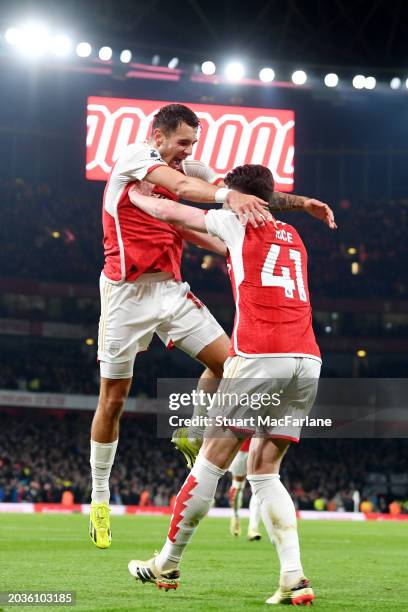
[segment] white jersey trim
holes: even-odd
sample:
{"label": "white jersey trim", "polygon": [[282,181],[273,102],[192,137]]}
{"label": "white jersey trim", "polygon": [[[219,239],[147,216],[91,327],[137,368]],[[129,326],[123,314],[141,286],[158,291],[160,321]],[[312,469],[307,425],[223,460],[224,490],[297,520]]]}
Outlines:
{"label": "white jersey trim", "polygon": [[119,249],[120,260],[121,276],[121,284],[125,281],[126,276],[125,257],[124,245],[123,243],[120,224],[118,210],[118,205],[123,194],[126,188],[126,184],[119,192],[117,197],[114,202],[112,212],[110,213],[113,217],[115,221],[115,226],[116,230]]}

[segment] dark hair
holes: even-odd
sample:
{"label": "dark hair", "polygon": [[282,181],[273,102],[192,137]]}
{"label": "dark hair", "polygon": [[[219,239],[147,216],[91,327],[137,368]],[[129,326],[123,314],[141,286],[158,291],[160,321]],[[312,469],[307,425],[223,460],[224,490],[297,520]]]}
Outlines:
{"label": "dark hair", "polygon": [[183,123],[185,123],[191,127],[198,128],[200,123],[198,117],[191,109],[184,105],[180,104],[171,104],[164,106],[154,115],[152,129],[154,130],[158,128],[162,130],[166,135],[174,131]]}
{"label": "dark hair", "polygon": [[227,186],[240,192],[256,196],[268,202],[274,191],[274,181],[272,173],[267,167],[257,164],[246,164],[235,168],[225,176],[224,181]]}

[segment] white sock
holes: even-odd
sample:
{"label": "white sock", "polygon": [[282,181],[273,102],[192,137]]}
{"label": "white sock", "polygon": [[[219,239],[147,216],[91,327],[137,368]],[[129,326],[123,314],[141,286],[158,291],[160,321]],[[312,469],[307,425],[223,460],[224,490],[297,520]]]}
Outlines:
{"label": "white sock", "polygon": [[160,553],[156,556],[155,563],[158,570],[163,571],[177,567],[181,559],[184,549],[190,541],[200,521],[207,513],[213,502],[219,479],[224,475],[225,471],[206,460],[200,453],[197,458],[193,468],[179,492],[177,496],[166,541]]}
{"label": "white sock", "polygon": [[194,403],[194,406],[192,418],[198,420],[198,423],[194,425],[190,425],[188,429],[188,438],[197,438],[201,440],[203,439],[205,427],[205,420],[208,416],[209,412],[209,403],[208,398],[203,389],[199,389],[200,394],[198,397],[198,401]]}
{"label": "white sock", "polygon": [[110,443],[100,443],[91,439],[91,452],[90,459],[92,478],[92,492],[91,497],[93,502],[98,503],[109,503],[110,496],[109,483],[110,472],[113,464],[118,443],[118,439]]}
{"label": "white sock", "polygon": [[260,504],[259,499],[256,495],[252,495],[250,500],[249,507],[249,530],[257,532],[259,528],[259,524],[261,516]]}
{"label": "white sock", "polygon": [[248,475],[247,478],[251,485],[252,491],[259,498],[262,518],[270,538],[276,548],[280,563],[280,584],[289,586],[293,584],[304,575],[300,558],[300,550],[297,529],[296,511],[292,500],[288,492],[281,482],[279,474],[266,474],[262,475]]}
{"label": "white sock", "polygon": [[230,506],[233,511],[233,515],[238,518],[239,516],[239,510],[241,509],[242,505],[243,490],[245,485],[245,481],[238,481],[233,478],[229,493]]}

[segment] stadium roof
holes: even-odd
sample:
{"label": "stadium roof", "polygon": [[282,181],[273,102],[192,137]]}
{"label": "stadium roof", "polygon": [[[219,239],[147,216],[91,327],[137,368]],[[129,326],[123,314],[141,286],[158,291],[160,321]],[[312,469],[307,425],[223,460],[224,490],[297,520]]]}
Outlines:
{"label": "stadium roof", "polygon": [[236,55],[256,61],[299,62],[305,64],[394,68],[404,68],[406,60],[405,42],[408,29],[408,3],[402,0],[313,0],[254,0],[247,2],[236,0],[187,0],[172,2],[165,0],[140,1],[136,0],[66,0],[60,3],[50,0],[22,1],[0,0],[1,26],[6,27],[26,17],[38,17],[67,30],[107,45],[124,45],[146,54],[178,55],[181,61],[200,61]]}

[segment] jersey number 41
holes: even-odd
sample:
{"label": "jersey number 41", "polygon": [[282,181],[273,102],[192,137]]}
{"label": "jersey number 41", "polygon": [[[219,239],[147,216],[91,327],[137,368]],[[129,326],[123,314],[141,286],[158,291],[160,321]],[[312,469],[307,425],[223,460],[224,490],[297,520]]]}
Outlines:
{"label": "jersey number 41", "polygon": [[274,274],[281,247],[279,245],[273,244],[270,249],[264,263],[261,274],[261,278],[262,286],[276,287],[280,287],[284,288],[286,297],[290,298],[294,298],[294,291],[297,289],[300,301],[307,301],[302,271],[302,259],[300,251],[293,249],[289,249],[289,257],[293,262],[294,272],[296,283],[291,276],[291,271],[289,267],[285,266],[281,266],[281,275]]}

